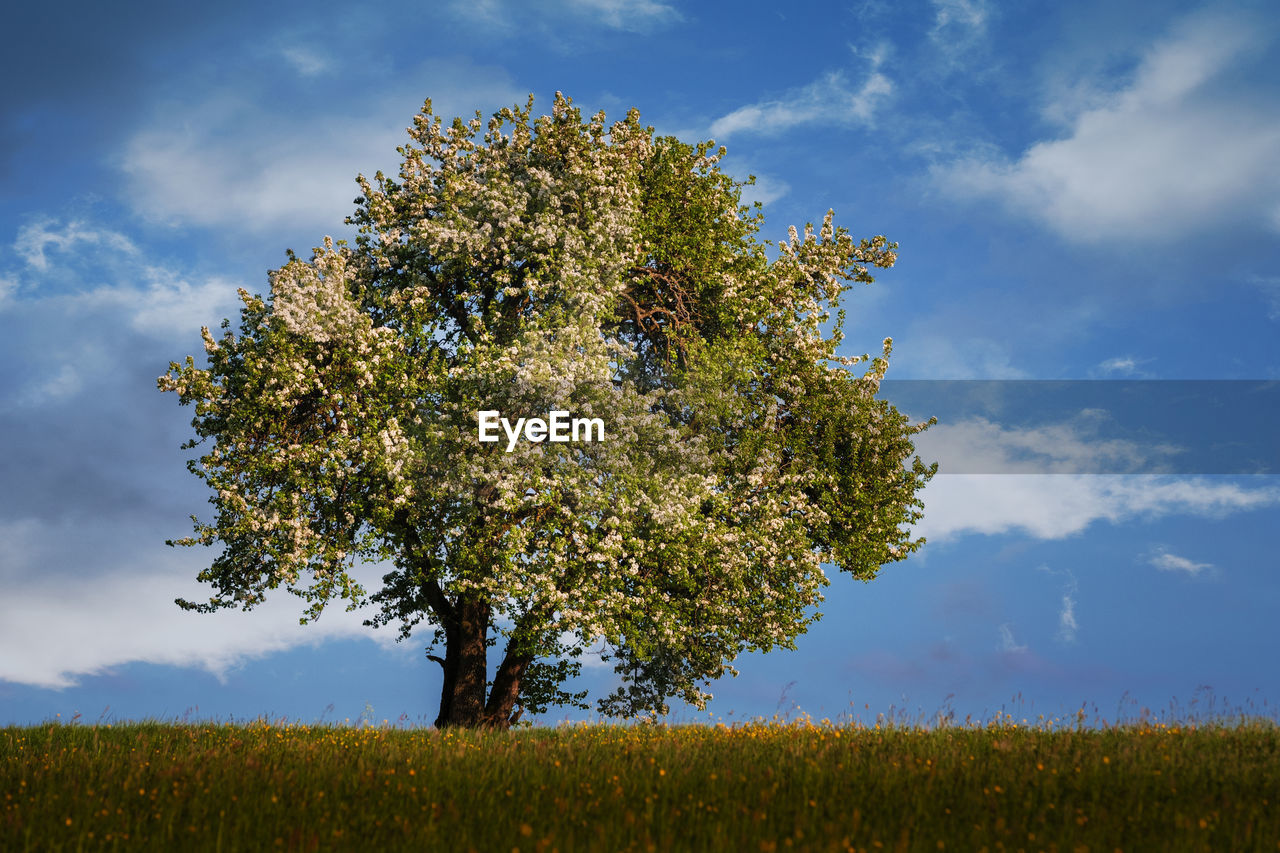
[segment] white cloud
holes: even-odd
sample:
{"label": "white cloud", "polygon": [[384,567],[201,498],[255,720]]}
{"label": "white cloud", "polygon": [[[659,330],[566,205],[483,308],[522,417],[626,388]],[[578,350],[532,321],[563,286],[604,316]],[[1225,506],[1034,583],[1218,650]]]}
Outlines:
{"label": "white cloud", "polygon": [[[368,614],[332,608],[315,623],[303,626],[298,622],[304,603],[283,593],[250,612],[228,611],[210,615],[185,612],[172,603],[176,597],[205,600],[210,591],[193,580],[199,569],[197,555],[140,547],[115,547],[113,534],[97,525],[81,526],[69,540],[106,542],[93,565],[74,575],[46,570],[47,561],[68,558],[68,532],[57,525],[28,520],[0,522],[0,534],[7,545],[0,566],[5,594],[0,602],[0,679],[39,687],[62,688],[74,685],[79,677],[108,671],[112,667],[134,662],[199,667],[220,677],[243,661],[301,645],[337,638],[368,637],[388,648],[394,646],[394,631],[376,632],[361,625]],[[371,584],[377,580],[378,570],[365,570]]]}
{"label": "white cloud", "polygon": [[454,16],[483,26],[491,31],[504,32],[514,29],[510,6],[502,0],[452,0],[448,7]]}
{"label": "white cloud", "polygon": [[455,16],[483,27],[487,33],[508,34],[532,30],[552,37],[559,36],[564,24],[574,21],[624,31],[644,33],[683,21],[685,17],[672,5],[654,0],[453,0],[448,7]]}
{"label": "white cloud", "polygon": [[1075,641],[1078,629],[1078,625],[1075,614],[1075,601],[1071,594],[1063,594],[1059,616],[1059,638],[1064,642],[1071,643]]}
{"label": "white cloud", "polygon": [[111,298],[120,300],[131,309],[130,323],[133,328],[160,337],[174,334],[189,335],[203,325],[214,327],[221,318],[238,313],[237,287],[232,281],[218,277],[210,277],[197,284],[190,283],[171,270],[158,267],[150,267],[144,277],[146,288],[116,288],[111,291]]}
{"label": "white cloud", "polygon": [[930,37],[936,41],[953,41],[970,33],[985,31],[986,23],[989,11],[985,3],[975,0],[932,0],[935,12],[934,25],[930,32]]}
{"label": "white cloud", "polygon": [[[1041,222],[1069,241],[1086,243],[1120,239],[1175,240],[1204,227],[1229,223],[1257,227],[1280,201],[1280,174],[1274,168],[1275,152],[1280,149],[1280,104],[1265,95],[1255,96],[1227,76],[1264,41],[1259,29],[1240,19],[1197,15],[1183,21],[1169,36],[1151,47],[1126,88],[1079,98],[1081,111],[1063,117],[1069,122],[1065,137],[1036,143],[1014,161],[984,153],[935,169],[935,178],[947,190],[959,196],[995,198]],[[1062,108],[1049,105],[1048,115]]]}
{"label": "white cloud", "polygon": [[276,227],[314,231],[317,236],[335,232],[354,208],[351,201],[360,193],[354,179],[358,173],[371,175],[380,168],[394,175],[400,166],[396,148],[409,140],[405,131],[426,96],[432,96],[434,109],[441,116],[472,115],[477,107],[499,107],[525,100],[501,71],[485,67],[430,62],[395,89],[347,113],[333,108],[286,114],[231,93],[214,94],[189,103],[167,104],[127,143],[120,164],[128,180],[127,193],[137,213],[154,221],[253,231]]}
{"label": "white cloud", "polygon": [[934,11],[934,24],[929,33],[929,38],[945,59],[953,65],[972,55],[980,42],[985,38],[990,10],[987,4],[981,0],[932,0]]}
{"label": "white cloud", "polygon": [[1147,372],[1141,369],[1140,365],[1149,363],[1154,360],[1150,358],[1139,359],[1130,355],[1118,356],[1100,362],[1091,374],[1110,377],[1117,376],[1124,376],[1144,378],[1150,376]]}
{"label": "white cloud", "polygon": [[44,301],[66,314],[104,314],[114,311],[122,312],[129,327],[154,337],[165,338],[176,336],[191,338],[203,326],[216,327],[221,319],[238,314],[237,286],[229,280],[218,277],[210,277],[197,284],[189,283],[173,271],[160,267],[148,267],[138,272],[142,287],[131,282],[101,286],[89,291],[52,297]]}
{"label": "white cloud", "polygon": [[1056,638],[1061,642],[1069,644],[1076,642],[1079,627],[1076,615],[1078,584],[1076,577],[1070,569],[1058,570],[1045,566],[1040,566],[1038,571],[1055,577],[1060,576],[1065,578],[1062,589],[1058,619],[1059,629]]}
{"label": "white cloud", "polygon": [[1115,357],[1100,363],[1099,368],[1105,372],[1110,373],[1132,373],[1136,366],[1135,360],[1131,357]]}
{"label": "white cloud", "polygon": [[1184,557],[1173,554],[1164,549],[1159,549],[1157,553],[1149,559],[1149,564],[1163,571],[1176,572],[1181,572],[1194,577],[1207,570],[1214,569],[1213,563],[1198,563]]}
{"label": "white cloud", "polygon": [[[937,322],[916,323],[909,337],[895,338],[896,350],[892,362],[892,375],[896,378],[915,377],[933,379],[1014,379],[1027,378],[1027,372],[1013,365],[1008,346],[1003,342],[984,337],[954,338],[954,318],[939,313]],[[949,328],[941,328],[944,322]]]}
{"label": "white cloud", "polygon": [[353,180],[359,172],[372,173],[401,142],[406,116],[393,123],[389,118],[349,117],[342,121],[323,116],[300,121],[276,121],[257,106],[225,97],[184,108],[175,106],[165,112],[163,118],[134,136],[127,145],[122,166],[129,180],[128,193],[137,213],[153,221],[204,226],[256,229],[285,225],[311,226],[335,230],[352,208],[351,201],[359,192]]}
{"label": "white cloud", "polygon": [[[173,605],[174,597],[207,598],[209,591],[192,580],[210,553],[173,552],[159,543],[188,529],[176,504],[199,508],[204,496],[191,489],[192,500],[168,501],[180,489],[171,477],[183,469],[177,447],[190,433],[177,427],[189,418],[173,406],[172,417],[155,417],[155,377],[173,355],[172,338],[179,336],[198,350],[197,327],[228,315],[236,304],[235,287],[219,278],[192,280],[149,260],[126,235],[85,220],[66,222],[49,218],[20,231],[17,269],[5,274],[15,291],[0,316],[0,409],[12,458],[4,488],[9,497],[0,528],[0,679],[45,687],[66,687],[80,676],[134,661],[201,667],[218,674],[249,657],[334,637],[366,636],[359,614],[327,613],[317,625],[302,628],[296,623],[303,604],[280,595],[259,613],[190,614]],[[74,415],[38,409],[71,399],[77,404]],[[171,529],[157,531],[157,518],[172,510]],[[372,636],[389,644],[394,633],[380,632]]]}
{"label": "white cloud", "polygon": [[57,403],[75,396],[83,387],[84,383],[79,371],[72,365],[63,363],[54,375],[35,380],[18,398],[18,405],[25,407],[36,407],[51,403]]}
{"label": "white cloud", "polygon": [[1280,505],[1280,488],[1269,486],[1246,487],[1234,482],[1220,482],[1205,478],[1178,478],[1160,475],[955,474],[935,477],[923,490],[924,516],[914,530],[935,542],[970,534],[993,535],[1015,533],[1046,540],[1067,538],[1100,521],[1118,523],[1138,518],[1157,518],[1175,514],[1214,517]]}
{"label": "white cloud", "polygon": [[[235,283],[217,276],[190,276],[149,260],[126,235],[82,220],[65,223],[50,218],[21,232],[18,244],[33,248],[24,268],[8,273],[11,293],[0,306],[0,411],[24,410],[22,417],[32,417],[35,410],[75,400],[96,405],[117,394],[134,392],[138,372],[158,374],[173,356],[199,349],[198,329],[204,324],[216,328],[223,317],[235,317],[239,309]],[[183,349],[175,352],[169,348],[180,340]]]}
{"label": "white cloud", "polygon": [[653,27],[681,21],[683,18],[673,6],[653,0],[566,0],[566,7],[587,14],[605,25],[615,29],[644,31]]}
{"label": "white cloud", "polygon": [[757,175],[754,185],[743,187],[741,198],[743,204],[750,205],[757,201],[765,205],[786,195],[790,190],[790,185],[786,182],[776,178],[764,177]]}
{"label": "white cloud", "polygon": [[999,626],[998,630],[1000,638],[999,648],[1002,652],[1011,653],[1019,653],[1027,651],[1028,647],[1026,644],[1020,644],[1016,642],[1010,625],[1006,623]]}
{"label": "white cloud", "polygon": [[877,54],[871,59],[871,69],[859,86],[853,88],[842,70],[829,72],[808,85],[788,92],[779,99],[760,102],[738,108],[712,122],[709,130],[712,137],[722,140],[739,133],[777,134],[808,123],[836,126],[872,123],[876,111],[894,90],[893,84],[879,69],[883,55]]}
{"label": "white cloud", "polygon": [[27,267],[37,272],[47,272],[50,262],[46,251],[51,248],[64,253],[69,252],[78,244],[104,247],[128,255],[136,255],[138,251],[134,243],[121,234],[112,230],[91,225],[79,220],[73,220],[62,226],[55,219],[43,218],[20,227],[14,243],[15,252],[24,259]]}
{"label": "white cloud", "polygon": [[[26,262],[26,269],[10,273],[9,290],[15,294],[9,305],[22,305],[30,310],[42,305],[65,317],[119,310],[131,328],[158,337],[193,334],[201,325],[212,325],[237,310],[236,286],[225,278],[211,277],[194,284],[178,272],[150,261],[140,252],[134,241],[124,234],[85,220],[62,222],[55,218],[44,218],[20,229],[13,247]],[[50,279],[71,287],[50,288],[44,285]],[[63,389],[72,384],[65,376],[56,383]],[[55,246],[60,256],[51,258],[47,248]]]}
{"label": "white cloud", "polygon": [[1179,448],[1169,445],[1156,445],[1119,439],[1100,439],[1093,436],[1096,420],[1104,415],[1094,410],[1085,410],[1075,421],[1031,427],[1007,427],[981,417],[933,426],[914,440],[917,452],[924,459],[939,460],[942,473],[967,474],[1058,474],[1152,470],[1168,457],[1179,453]]}
{"label": "white cloud", "polygon": [[290,65],[301,75],[309,77],[319,75],[329,70],[332,65],[328,59],[310,48],[295,45],[291,45],[281,49],[281,54]]}

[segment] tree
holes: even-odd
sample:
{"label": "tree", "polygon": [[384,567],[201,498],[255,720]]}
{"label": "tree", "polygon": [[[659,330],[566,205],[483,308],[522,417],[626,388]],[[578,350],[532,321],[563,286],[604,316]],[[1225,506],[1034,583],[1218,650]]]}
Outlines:
{"label": "tree", "polygon": [[[598,703],[606,715],[664,714],[671,696],[703,707],[706,687],[743,651],[788,647],[818,615],[826,561],[864,581],[921,546],[906,528],[922,514],[917,491],[935,471],[912,455],[916,425],[876,395],[889,357],[839,357],[844,312],[831,316],[845,287],[895,263],[897,246],[881,237],[856,241],[827,214],[820,228],[791,229],[772,259],[757,238],[764,214],[740,203],[741,187],[717,165],[725,150],[654,135],[634,110],[610,127],[557,94],[551,115],[533,118],[533,99],[482,120],[441,122],[428,103],[414,121],[398,177],[359,178],[355,247],[331,241],[271,273],[267,297],[243,291],[239,332],[202,330],[208,367],[173,362],[158,384],[195,408],[193,446],[212,444],[189,468],[212,487],[216,517],[174,544],[222,547],[200,578],[216,590],[206,603],[176,602],[185,609],[251,608],[280,585],[308,601],[304,623],[333,600],[381,605],[371,624],[399,623],[402,639],[421,623],[435,630],[427,653],[445,672],[437,726],[506,726],[522,712],[584,701],[564,688],[589,649],[614,661],[621,687]],[[479,412],[495,410],[512,421],[559,411],[604,422],[604,441],[479,441]],[[350,573],[360,560],[391,566],[377,591],[364,591]],[[499,642],[502,656],[491,670],[488,650]]]}

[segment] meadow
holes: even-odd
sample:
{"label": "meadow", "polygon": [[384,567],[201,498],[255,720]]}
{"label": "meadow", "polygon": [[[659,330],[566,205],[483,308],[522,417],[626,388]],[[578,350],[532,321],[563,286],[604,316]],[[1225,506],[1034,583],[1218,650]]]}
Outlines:
{"label": "meadow", "polygon": [[1101,727],[1040,721],[1031,725],[1005,717],[983,724],[869,724],[774,720],[732,725],[569,725],[486,732],[362,725],[143,723],[85,725],[56,723],[0,729],[0,850],[179,850],[696,851],[861,850],[1239,851],[1280,849],[1280,728],[1268,720],[1172,724],[1146,721]]}

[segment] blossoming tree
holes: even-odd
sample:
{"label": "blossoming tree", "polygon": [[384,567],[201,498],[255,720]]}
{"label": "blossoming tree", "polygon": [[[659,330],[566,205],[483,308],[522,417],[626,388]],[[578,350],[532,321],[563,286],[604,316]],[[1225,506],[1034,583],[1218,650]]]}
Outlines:
{"label": "blossoming tree", "polygon": [[[207,366],[173,363],[158,385],[195,407],[193,446],[208,446],[188,467],[212,487],[216,516],[175,544],[221,546],[199,578],[215,589],[208,602],[177,601],[186,609],[251,608],[281,585],[309,602],[303,619],[315,619],[330,601],[381,605],[371,624],[397,624],[406,639],[420,624],[435,631],[426,651],[445,674],[437,725],[505,727],[521,714],[585,700],[564,688],[588,652],[614,661],[619,688],[598,701],[601,712],[621,716],[664,712],[672,696],[703,707],[708,686],[742,651],[789,647],[817,615],[827,563],[864,581],[922,545],[907,529],[923,509],[916,492],[934,472],[914,455],[911,437],[922,429],[876,395],[889,357],[840,357],[843,289],[894,263],[896,246],[881,237],[856,241],[827,215],[819,229],[791,230],[772,258],[757,238],[763,214],[740,203],[741,185],[718,169],[723,150],[655,136],[634,110],[611,127],[557,95],[551,115],[533,118],[533,100],[482,120],[442,122],[427,105],[415,119],[398,177],[360,178],[355,248],[326,239],[308,261],[294,256],[271,276],[267,297],[244,292],[238,335],[225,320],[220,337],[202,329]],[[479,442],[476,417],[482,411],[529,417],[559,410],[605,422],[605,439],[593,442]],[[389,568],[377,590],[362,589],[351,570],[367,560]]]}

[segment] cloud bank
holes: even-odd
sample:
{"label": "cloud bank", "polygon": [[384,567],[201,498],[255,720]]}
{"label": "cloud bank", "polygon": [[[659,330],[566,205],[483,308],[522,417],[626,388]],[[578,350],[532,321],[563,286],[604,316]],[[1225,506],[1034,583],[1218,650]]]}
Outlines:
{"label": "cloud bank", "polygon": [[380,168],[392,175],[399,170],[397,147],[409,142],[405,131],[426,97],[435,93],[433,107],[446,121],[455,115],[471,116],[479,105],[502,106],[524,101],[528,91],[519,91],[500,68],[429,61],[372,100],[352,103],[345,111],[333,109],[302,114],[281,114],[269,105],[229,90],[213,91],[190,103],[166,103],[127,143],[118,165],[126,177],[127,195],[137,213],[148,220],[170,224],[260,232],[264,229],[312,229],[317,245],[322,234],[334,234],[354,208],[357,174],[371,175]]}
{"label": "cloud bank", "polygon": [[869,71],[859,84],[852,84],[843,70],[828,72],[806,86],[791,90],[776,100],[766,100],[740,107],[714,120],[709,129],[711,136],[719,141],[744,133],[775,135],[806,125],[817,124],[832,126],[866,125],[872,123],[877,112],[894,91],[893,83],[880,69],[884,56],[881,51],[871,56]]}
{"label": "cloud bank", "polygon": [[[1280,206],[1280,174],[1274,168],[1275,152],[1280,149],[1280,104],[1272,94],[1239,86],[1233,74],[1269,45],[1274,29],[1243,17],[1220,13],[1201,13],[1185,19],[1147,50],[1133,77],[1120,88],[1097,87],[1076,111],[1068,108],[1062,137],[1038,141],[1012,160],[990,149],[935,168],[934,179],[951,195],[971,199],[995,199],[1020,215],[1030,216],[1071,243],[1095,243],[1128,240],[1173,241],[1203,228],[1229,225],[1280,230],[1273,221]],[[1050,103],[1045,113],[1056,117],[1063,105]]]}

